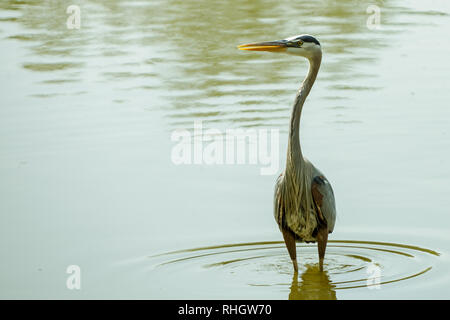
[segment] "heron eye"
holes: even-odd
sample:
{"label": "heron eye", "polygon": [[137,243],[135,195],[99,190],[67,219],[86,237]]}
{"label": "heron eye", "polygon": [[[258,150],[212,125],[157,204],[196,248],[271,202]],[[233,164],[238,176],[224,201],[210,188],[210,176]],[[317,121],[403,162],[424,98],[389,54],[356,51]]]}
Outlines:
{"label": "heron eye", "polygon": [[298,41],[298,46],[301,46],[303,43],[303,41]]}

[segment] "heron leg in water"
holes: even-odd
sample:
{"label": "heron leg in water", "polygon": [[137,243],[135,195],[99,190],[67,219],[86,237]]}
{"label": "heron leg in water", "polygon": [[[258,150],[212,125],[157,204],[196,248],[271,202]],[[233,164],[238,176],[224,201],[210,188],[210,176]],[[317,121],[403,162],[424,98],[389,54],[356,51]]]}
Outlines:
{"label": "heron leg in water", "polygon": [[324,227],[320,227],[317,234],[318,249],[319,259],[319,265],[320,271],[323,271],[323,262],[325,254],[327,244],[328,236],[328,230],[326,226]]}
{"label": "heron leg in water", "polygon": [[294,270],[297,274],[298,270],[298,267],[296,255],[296,251],[295,236],[293,232],[289,230],[286,230],[282,228],[282,232],[283,236],[288,252],[293,263]]}

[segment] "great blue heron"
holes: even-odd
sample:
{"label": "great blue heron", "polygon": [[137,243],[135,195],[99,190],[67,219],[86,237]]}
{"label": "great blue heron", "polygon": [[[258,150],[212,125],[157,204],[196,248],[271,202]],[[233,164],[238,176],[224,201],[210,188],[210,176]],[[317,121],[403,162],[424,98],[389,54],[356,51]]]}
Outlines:
{"label": "great blue heron", "polygon": [[299,137],[299,129],[301,112],[306,98],[311,90],[321,64],[322,54],[321,46],[318,40],[310,35],[300,35],[281,40],[247,44],[238,46],[239,50],[282,52],[307,58],[309,62],[309,70],[296,96],[290,120],[289,135],[286,165],[284,172],[279,176],[276,183],[274,201],[274,215],[282,234],[291,259],[293,263],[294,271],[298,272],[295,241],[304,242],[318,242],[319,266],[323,272],[323,262],[329,233],[334,229],[336,214],[334,194],[330,183],[318,169],[302,155]]}

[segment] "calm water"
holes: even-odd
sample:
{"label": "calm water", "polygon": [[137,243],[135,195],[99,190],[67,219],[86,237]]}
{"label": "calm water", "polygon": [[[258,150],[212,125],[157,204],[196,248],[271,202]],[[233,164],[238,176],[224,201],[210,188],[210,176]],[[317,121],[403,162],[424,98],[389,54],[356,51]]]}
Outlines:
{"label": "calm water", "polygon": [[[3,0],[0,4],[0,254],[0,298],[170,298],[331,299],[450,298],[450,223],[448,192],[450,185],[450,107],[450,44],[448,38],[450,7],[449,1],[314,1],[294,3],[290,1],[83,1]],[[327,250],[324,273],[317,272],[317,247],[299,244],[300,276],[293,277],[289,258],[272,215],[273,185],[284,166],[290,110],[295,93],[307,69],[307,62],[291,56],[237,51],[236,46],[242,43],[278,39],[302,33],[314,34],[321,41],[324,53],[320,74],[304,108],[301,125],[303,153],[332,181],[337,201],[338,219]],[[229,129],[280,129],[279,168],[276,175],[260,175],[260,165],[173,165],[171,133],[178,128],[192,130],[195,120],[202,120],[204,128]],[[81,29],[68,30],[66,8],[73,3],[81,7]],[[380,30],[370,30],[366,25],[368,4],[377,4],[381,9]],[[68,290],[66,284],[68,265],[81,267],[81,290]],[[370,285],[374,266],[378,268],[379,289]]]}

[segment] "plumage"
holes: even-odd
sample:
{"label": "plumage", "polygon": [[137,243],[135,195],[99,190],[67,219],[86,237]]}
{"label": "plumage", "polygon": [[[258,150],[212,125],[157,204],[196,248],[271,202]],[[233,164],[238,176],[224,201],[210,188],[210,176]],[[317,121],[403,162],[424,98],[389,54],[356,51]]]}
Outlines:
{"label": "plumage", "polygon": [[323,261],[329,233],[334,230],[336,216],[335,199],[331,185],[324,175],[310,162],[303,156],[300,145],[300,119],[303,106],[316,78],[321,63],[322,53],[319,41],[311,35],[299,35],[282,40],[247,44],[239,46],[240,50],[283,52],[307,58],[309,62],[309,70],[295,98],[290,121],[288,146],[285,171],[276,180],[274,199],[274,217],[281,231],[295,270],[298,271],[295,242],[318,242],[318,248],[320,269],[323,270]]}

